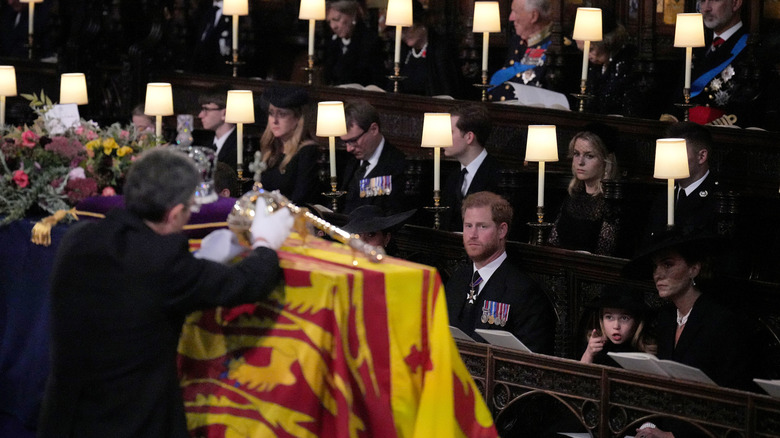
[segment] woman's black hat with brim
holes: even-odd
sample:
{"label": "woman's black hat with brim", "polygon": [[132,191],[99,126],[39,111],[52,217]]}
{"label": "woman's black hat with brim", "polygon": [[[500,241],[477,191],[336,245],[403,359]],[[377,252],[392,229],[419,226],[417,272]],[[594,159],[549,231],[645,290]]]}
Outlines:
{"label": "woman's black hat with brim", "polygon": [[345,231],[356,234],[388,230],[392,230],[400,226],[414,214],[417,210],[411,210],[389,216],[385,216],[381,208],[374,205],[366,205],[357,208],[350,213],[348,222],[342,227]]}
{"label": "woman's black hat with brim", "polygon": [[697,261],[703,261],[709,257],[720,253],[727,248],[727,240],[723,237],[709,232],[693,231],[688,232],[676,227],[672,227],[661,233],[657,233],[649,243],[629,262],[623,267],[622,276],[637,279],[648,279],[652,277],[653,268],[652,263],[653,256],[664,250],[676,250],[685,255],[691,256]]}

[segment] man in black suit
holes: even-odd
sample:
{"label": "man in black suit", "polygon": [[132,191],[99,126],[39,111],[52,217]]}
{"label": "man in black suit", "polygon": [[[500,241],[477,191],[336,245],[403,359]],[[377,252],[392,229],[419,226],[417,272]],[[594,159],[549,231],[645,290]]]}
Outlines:
{"label": "man in black suit", "polygon": [[443,228],[452,231],[462,231],[462,224],[461,207],[463,198],[470,194],[482,191],[499,192],[499,174],[500,166],[497,160],[488,154],[484,147],[491,130],[491,123],[487,111],[482,104],[465,104],[455,108],[451,113],[452,134],[453,142],[452,146],[443,149],[445,156],[456,159],[460,163],[459,172],[450,174],[445,183],[442,199],[443,205],[450,207],[445,214]]}
{"label": "man in black suit", "polygon": [[[685,233],[700,232],[717,233],[717,214],[716,195],[720,190],[719,183],[715,175],[710,171],[709,158],[712,152],[713,142],[712,137],[707,128],[692,122],[679,122],[669,127],[665,134],[667,138],[682,138],[686,140],[690,177],[676,180],[675,195],[674,224]],[[667,227],[667,194],[665,192],[655,199],[651,213],[651,220],[645,242],[665,231]]]}
{"label": "man in black suit", "polygon": [[[743,0],[704,0],[699,3],[706,30],[705,37],[705,47],[694,49],[694,59],[692,71],[691,102],[701,107],[691,109],[690,119],[698,123],[735,124],[743,127],[760,126],[764,106],[759,100],[762,95],[762,72],[757,60],[751,56],[752,50],[748,45],[749,34],[740,17]],[[714,119],[720,116],[724,113],[737,116],[736,123],[723,119],[713,123]]]}
{"label": "man in black suit", "polygon": [[[177,372],[177,346],[185,316],[196,310],[263,300],[279,283],[281,276],[276,252],[291,229],[293,218],[286,209],[267,215],[264,202],[258,200],[257,213],[251,229],[254,249],[239,263],[232,266],[194,257],[189,251],[187,238],[181,232],[195,203],[195,191],[200,178],[194,163],[185,155],[173,149],[160,148],[147,151],[132,166],[124,188],[126,209],[113,209],[103,221],[78,223],[71,228],[62,240],[52,274],[51,298],[52,318],[52,366],[47,385],[38,430],[39,437],[189,437]],[[203,249],[211,249],[211,255],[220,253],[211,234],[203,240]]]}
{"label": "man in black suit", "polygon": [[513,212],[509,202],[492,192],[478,192],[467,197],[463,203],[463,243],[471,262],[460,267],[447,282],[446,289],[447,306],[451,326],[457,327],[476,340],[483,339],[474,332],[477,328],[509,331],[532,351],[537,353],[552,354],[554,349],[555,319],[550,302],[538,285],[528,276],[520,271],[507,257],[505,249],[507,235]]}
{"label": "man in black suit", "polygon": [[227,94],[227,90],[215,89],[204,95],[199,97],[200,110],[198,116],[202,124],[203,129],[214,132],[212,139],[204,138],[203,145],[209,147],[213,147],[217,152],[217,158],[219,162],[223,162],[229,166],[235,171],[237,170],[237,132],[235,128],[235,124],[225,122]]}
{"label": "man in black suit", "polygon": [[375,108],[365,101],[355,101],[347,104],[345,108],[345,115],[348,132],[340,138],[347,151],[355,157],[347,163],[341,185],[341,190],[346,190],[344,213],[348,214],[361,205],[378,205],[386,214],[409,210],[409,206],[404,205],[405,195],[405,157],[402,152],[388,143],[381,132],[379,116]]}
{"label": "man in black suit", "polygon": [[198,12],[197,28],[193,28],[193,44],[190,61],[190,70],[199,73],[220,74],[227,74],[230,70],[230,66],[225,63],[232,59],[232,17],[223,13],[223,0],[211,0],[202,2]]}

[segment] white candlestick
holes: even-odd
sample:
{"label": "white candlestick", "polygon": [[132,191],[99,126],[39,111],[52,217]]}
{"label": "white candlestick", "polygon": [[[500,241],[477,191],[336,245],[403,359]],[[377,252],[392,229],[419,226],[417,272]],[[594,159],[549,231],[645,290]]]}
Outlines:
{"label": "white candlestick", "polygon": [[335,141],[335,137],[331,136],[329,138],[329,150],[330,172],[330,176],[335,179],[336,176],[336,156]]}
{"label": "white candlestick", "polygon": [[440,189],[440,147],[434,147],[434,191],[439,191]]}
{"label": "white candlestick", "polygon": [[243,123],[236,123],[237,137],[237,168],[241,168],[243,164]]}
{"label": "white candlestick", "polygon": [[233,51],[237,51],[238,49],[238,22],[239,16],[237,15],[233,15],[232,22],[232,47]]}
{"label": "white candlestick", "polygon": [[675,187],[674,179],[668,179],[667,195],[667,224],[670,226],[674,225],[674,211],[675,191]]}
{"label": "white candlestick", "polygon": [[581,80],[587,80],[588,66],[588,58],[590,47],[590,41],[584,40],[583,55],[582,67]]}
{"label": "white candlestick", "polygon": [[488,58],[489,36],[489,32],[484,32],[483,35],[483,45],[482,66],[482,70],[487,72],[488,68]]}
{"label": "white candlestick", "polygon": [[155,133],[157,138],[160,138],[162,134],[162,116],[158,115],[157,117],[156,115],[155,128],[156,126]]}
{"label": "white candlestick", "polygon": [[309,23],[308,46],[308,55],[312,56],[314,53],[314,44],[315,28],[316,20],[310,18]]}
{"label": "white candlestick", "polygon": [[29,17],[28,15],[29,20],[28,25],[28,34],[32,35],[34,32],[34,7],[35,3],[31,0],[29,4]]}
{"label": "white candlestick", "polygon": [[538,203],[537,201],[538,206],[543,207],[544,205],[544,194],[545,172],[545,162],[540,160],[539,164],[538,187]]}
{"label": "white candlestick", "polygon": [[685,70],[685,84],[684,88],[689,89],[691,88],[691,73],[692,51],[692,47],[686,47]]}
{"label": "white candlestick", "polygon": [[5,124],[6,101],[6,96],[0,96],[0,126],[4,126]]}
{"label": "white candlestick", "polygon": [[396,26],[395,45],[394,59],[394,63],[400,63],[400,54],[402,34],[402,26]]}

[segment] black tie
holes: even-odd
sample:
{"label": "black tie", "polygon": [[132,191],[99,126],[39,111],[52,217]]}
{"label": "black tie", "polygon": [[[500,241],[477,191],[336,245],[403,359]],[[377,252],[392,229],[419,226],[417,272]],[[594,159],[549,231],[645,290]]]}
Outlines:
{"label": "black tie", "polygon": [[368,168],[369,162],[366,160],[362,160],[361,164],[354,174],[354,180],[358,182],[364,178],[366,174],[367,166]]}
{"label": "black tie", "polygon": [[458,181],[457,190],[458,188],[457,196],[458,200],[462,200],[464,195],[463,190],[463,185],[465,178],[465,177],[468,172],[467,168],[463,168],[460,173],[460,175]]}
{"label": "black tie", "polygon": [[680,187],[678,193],[677,200],[676,204],[679,204],[681,202],[686,202],[684,201],[687,197],[687,195],[686,190]]}

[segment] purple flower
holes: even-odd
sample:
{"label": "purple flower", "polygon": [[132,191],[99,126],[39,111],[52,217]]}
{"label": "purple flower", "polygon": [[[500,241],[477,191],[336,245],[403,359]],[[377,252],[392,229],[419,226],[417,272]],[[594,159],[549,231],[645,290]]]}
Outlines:
{"label": "purple flower", "polygon": [[69,160],[71,160],[83,153],[85,150],[84,146],[77,140],[61,136],[55,136],[50,140],[52,141],[45,146],[45,150],[53,152]]}

